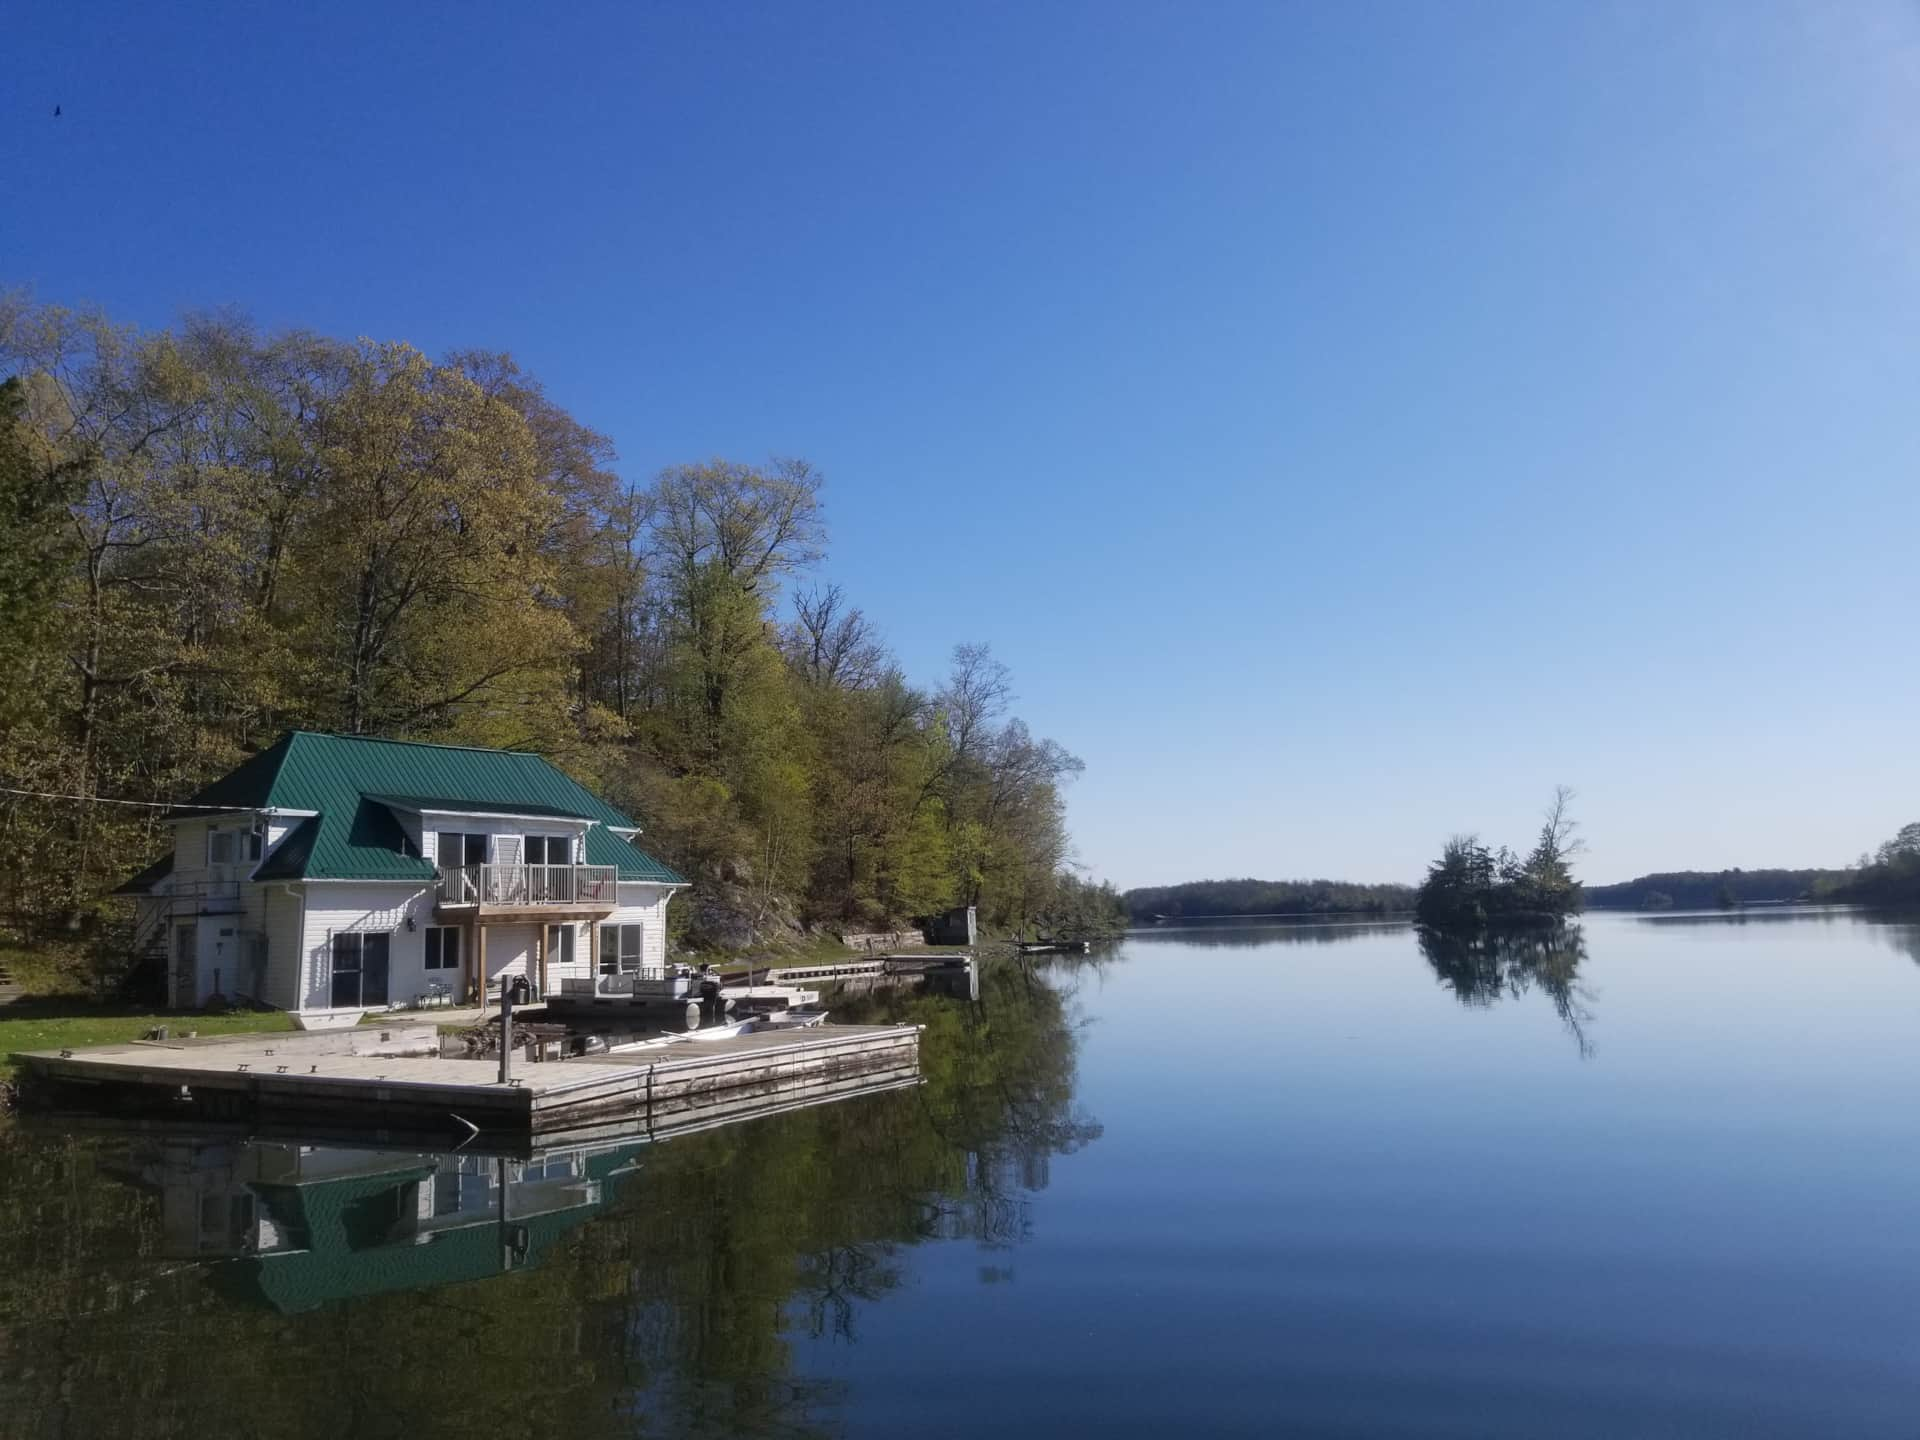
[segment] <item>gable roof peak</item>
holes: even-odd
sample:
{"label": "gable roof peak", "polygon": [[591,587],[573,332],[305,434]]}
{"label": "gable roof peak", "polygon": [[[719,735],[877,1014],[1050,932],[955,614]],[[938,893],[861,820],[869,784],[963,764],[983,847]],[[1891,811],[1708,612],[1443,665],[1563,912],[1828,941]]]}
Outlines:
{"label": "gable roof peak", "polygon": [[402,745],[428,749],[460,751],[493,755],[512,755],[543,759],[548,758],[538,752],[483,746],[438,742],[365,734],[297,729],[287,733],[287,739],[299,736],[344,741],[355,741],[388,745]]}

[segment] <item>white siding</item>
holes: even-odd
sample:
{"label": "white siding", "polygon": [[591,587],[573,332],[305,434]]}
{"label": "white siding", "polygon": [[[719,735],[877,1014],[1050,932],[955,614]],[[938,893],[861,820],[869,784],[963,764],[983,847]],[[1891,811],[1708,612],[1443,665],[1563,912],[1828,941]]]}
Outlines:
{"label": "white siding", "polygon": [[[301,1005],[303,1009],[331,1009],[331,936],[338,931],[380,932],[389,933],[390,1004],[407,1004],[423,993],[429,980],[455,979],[459,972],[426,971],[424,929],[434,921],[431,890],[408,882],[308,882],[306,915],[300,959]],[[409,915],[415,922],[413,931],[405,927]]]}
{"label": "white siding", "polygon": [[[642,928],[642,963],[649,968],[663,967],[666,962],[665,929],[666,908],[672,892],[671,887],[655,884],[622,882],[617,886],[618,906],[613,913],[598,923],[605,925],[639,924]],[[590,975],[588,951],[584,947],[577,956],[578,962],[572,974],[583,977]]]}
{"label": "white siding", "polygon": [[485,927],[487,978],[490,984],[504,977],[534,977],[534,950],[538,929],[534,924],[490,924]]}
{"label": "white siding", "polygon": [[240,842],[240,859],[230,865],[208,866],[208,833],[215,827],[245,832],[251,830],[251,817],[229,815],[181,822],[174,825],[174,872],[167,885],[169,963],[168,998],[177,995],[172,972],[173,935],[181,925],[195,924],[193,1003],[205,1003],[216,993],[253,996],[269,1003],[267,975],[256,966],[260,939],[267,931],[264,888],[246,880],[256,862],[246,857],[244,838]]}
{"label": "white siding", "polygon": [[301,887],[271,883],[255,887],[263,890],[264,927],[267,941],[267,981],[262,1001],[282,1009],[299,1009],[301,1000]]}

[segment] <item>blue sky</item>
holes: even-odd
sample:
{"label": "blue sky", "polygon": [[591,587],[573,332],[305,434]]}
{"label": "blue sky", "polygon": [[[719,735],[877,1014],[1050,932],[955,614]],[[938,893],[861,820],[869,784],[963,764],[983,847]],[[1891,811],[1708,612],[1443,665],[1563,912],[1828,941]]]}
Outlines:
{"label": "blue sky", "polygon": [[74,1],[15,9],[1,78],[0,281],[155,326],[190,308],[230,303],[267,325],[513,351],[574,413],[613,436],[631,479],[684,459],[805,455],[829,475],[834,576],[877,618],[914,676],[933,681],[954,641],[984,639],[1015,669],[1020,713],[1088,761],[1070,804],[1081,859],[1121,885],[1231,874],[1411,878],[1451,830],[1522,841],[1555,782],[1577,786],[1596,881],[1663,867],[1841,863],[1918,815],[1920,397],[1920,11],[1905,4],[1321,4],[110,6]]}

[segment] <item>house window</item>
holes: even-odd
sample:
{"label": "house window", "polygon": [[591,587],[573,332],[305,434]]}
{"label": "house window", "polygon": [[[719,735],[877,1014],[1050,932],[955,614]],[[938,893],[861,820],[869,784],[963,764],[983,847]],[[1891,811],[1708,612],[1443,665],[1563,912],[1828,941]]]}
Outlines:
{"label": "house window", "polygon": [[428,927],[425,931],[425,955],[424,968],[431,970],[460,968],[460,930],[456,927]]}
{"label": "house window", "polygon": [[575,958],[575,927],[571,925],[552,925],[547,927],[547,956],[550,964],[571,965]]}
{"label": "house window", "polygon": [[487,835],[483,833],[451,832],[438,832],[436,859],[441,868],[452,869],[487,863]]}
{"label": "house window", "polygon": [[259,861],[262,853],[262,837],[256,829],[212,829],[208,833],[208,865],[213,866],[234,865],[244,860]]}
{"label": "house window", "polygon": [[389,1001],[388,983],[390,936],[385,933],[345,933],[332,936],[331,951],[332,965],[331,1006],[340,1009],[363,1008],[386,1005]]}
{"label": "house window", "polygon": [[525,840],[524,862],[529,865],[566,865],[571,863],[571,838],[563,835],[526,835]]}
{"label": "house window", "polygon": [[600,973],[604,975],[631,973],[641,968],[641,949],[642,927],[638,924],[604,925],[600,927]]}

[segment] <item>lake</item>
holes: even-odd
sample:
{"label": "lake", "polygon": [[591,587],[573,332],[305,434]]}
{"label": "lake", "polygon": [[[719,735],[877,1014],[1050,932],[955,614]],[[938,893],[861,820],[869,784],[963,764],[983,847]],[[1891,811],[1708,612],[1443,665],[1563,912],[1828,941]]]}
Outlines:
{"label": "lake", "polygon": [[0,1140],[0,1433],[26,1435],[970,1435],[1522,1437],[1903,1436],[1920,1432],[1920,925],[1838,910],[1588,917],[1572,936],[1472,947],[1426,944],[1405,924],[1224,924],[1137,932],[1102,955],[989,967],[978,1003],[896,992],[836,1013],[922,1022],[924,1083],[652,1143],[637,1135],[528,1159],[199,1133],[118,1134],[29,1119]]}

